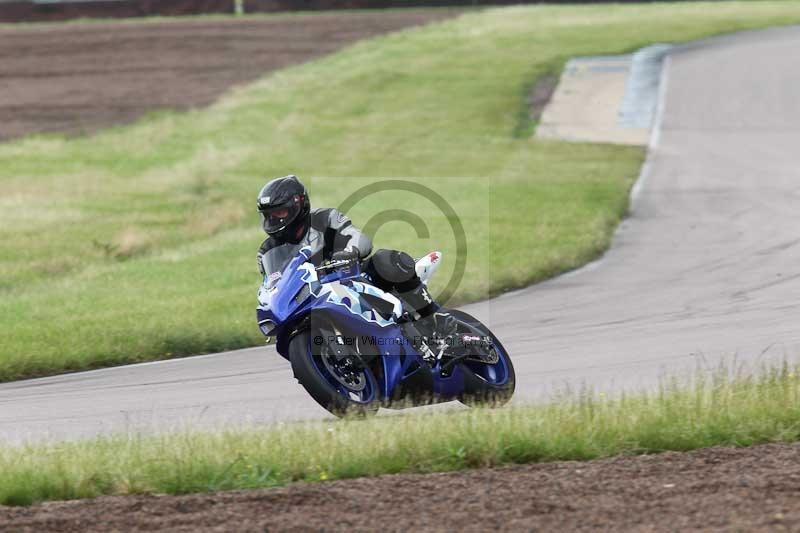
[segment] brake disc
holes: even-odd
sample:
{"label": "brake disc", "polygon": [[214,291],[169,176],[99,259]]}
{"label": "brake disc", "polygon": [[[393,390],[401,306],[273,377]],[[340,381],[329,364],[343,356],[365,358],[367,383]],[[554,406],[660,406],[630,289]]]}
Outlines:
{"label": "brake disc", "polygon": [[367,383],[363,370],[359,370],[351,363],[346,362],[350,358],[347,357],[342,360],[336,360],[336,354],[331,353],[332,351],[329,347],[321,356],[322,362],[331,375],[341,384],[351,391],[356,392],[363,391]]}

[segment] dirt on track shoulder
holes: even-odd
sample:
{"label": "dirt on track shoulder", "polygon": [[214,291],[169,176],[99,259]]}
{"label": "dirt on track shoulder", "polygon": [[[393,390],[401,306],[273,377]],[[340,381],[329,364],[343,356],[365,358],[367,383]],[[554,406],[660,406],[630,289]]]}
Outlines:
{"label": "dirt on track shoulder", "polygon": [[454,16],[458,10],[439,9],[379,12],[334,13],[209,21],[200,19],[157,22],[97,23],[14,27],[0,26],[0,141],[42,132],[87,133],[106,127],[130,122],[151,111],[166,109],[184,110],[210,104],[230,87],[252,81],[269,72],[320,57],[362,39]]}
{"label": "dirt on track shoulder", "polygon": [[755,531],[800,530],[800,444],[774,444],[740,449],[714,448],[692,452],[616,458],[587,462],[565,462],[425,475],[399,475],[312,484],[301,484],[275,489],[172,497],[161,496],[105,497],[87,501],[49,503],[28,508],[0,507],[0,529],[15,531],[49,531],[64,532],[120,530],[137,531],[257,531],[299,530],[318,531],[432,530],[469,531],[508,530],[573,531],[580,530],[647,531]]}

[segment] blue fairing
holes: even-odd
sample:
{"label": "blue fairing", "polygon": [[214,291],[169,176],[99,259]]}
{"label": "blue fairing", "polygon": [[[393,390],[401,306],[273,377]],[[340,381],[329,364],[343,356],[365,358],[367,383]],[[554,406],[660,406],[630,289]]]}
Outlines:
{"label": "blue fairing", "polygon": [[[348,271],[339,271],[319,278],[313,265],[307,262],[312,250],[304,247],[287,265],[281,273],[270,275],[259,291],[258,323],[266,335],[276,337],[278,353],[288,359],[288,346],[292,334],[305,319],[313,319],[312,312],[325,314],[343,334],[359,338],[369,338],[381,359],[382,372],[377,376],[381,397],[388,398],[400,382],[414,372],[429,372],[433,375],[434,393],[443,397],[455,397],[463,390],[463,379],[460,368],[456,366],[449,377],[442,377],[438,369],[431,369],[422,363],[422,358],[405,338],[397,322],[402,313],[402,306],[397,298],[367,283],[356,267]],[[376,298],[383,300],[384,307],[381,312],[370,304]],[[393,308],[390,314],[385,307]]]}

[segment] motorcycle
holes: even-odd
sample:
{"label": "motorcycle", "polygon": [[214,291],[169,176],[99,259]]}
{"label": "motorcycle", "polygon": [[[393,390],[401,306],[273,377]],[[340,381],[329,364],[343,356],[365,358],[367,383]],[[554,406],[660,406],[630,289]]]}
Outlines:
{"label": "motorcycle", "polygon": [[[495,335],[477,319],[460,310],[447,310],[456,320],[455,332],[443,337],[436,334],[412,336],[407,332],[414,331],[413,310],[406,309],[399,298],[372,285],[357,260],[330,261],[316,267],[309,260],[313,254],[310,247],[284,245],[268,251],[263,259],[266,275],[258,293],[257,319],[260,330],[271,341],[275,341],[278,353],[290,362],[296,379],[319,404],[336,416],[374,414],[381,407],[396,409],[457,399],[467,405],[487,404],[502,405],[512,398],[515,387],[514,367],[507,352]],[[442,253],[433,252],[416,261],[416,271],[423,283],[427,284],[441,262]]]}

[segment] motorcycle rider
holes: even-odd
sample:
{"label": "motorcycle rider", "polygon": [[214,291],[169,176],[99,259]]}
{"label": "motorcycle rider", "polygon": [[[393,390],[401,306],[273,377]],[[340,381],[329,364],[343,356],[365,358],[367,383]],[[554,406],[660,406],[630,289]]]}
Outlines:
{"label": "motorcycle rider", "polygon": [[312,249],[310,261],[317,266],[328,260],[364,260],[363,270],[374,285],[382,290],[396,294],[403,302],[415,321],[416,331],[411,332],[415,338],[420,332],[425,338],[435,333],[443,338],[455,332],[455,319],[440,309],[416,273],[415,262],[411,256],[401,251],[380,249],[370,256],[372,249],[372,240],[351,223],[350,219],[334,208],[311,209],[308,191],[295,175],[272,179],[260,191],[257,202],[262,219],[262,226],[268,237],[261,245],[257,254],[259,268],[262,275],[272,274],[265,271],[263,257],[269,251],[279,246],[301,244]]}

